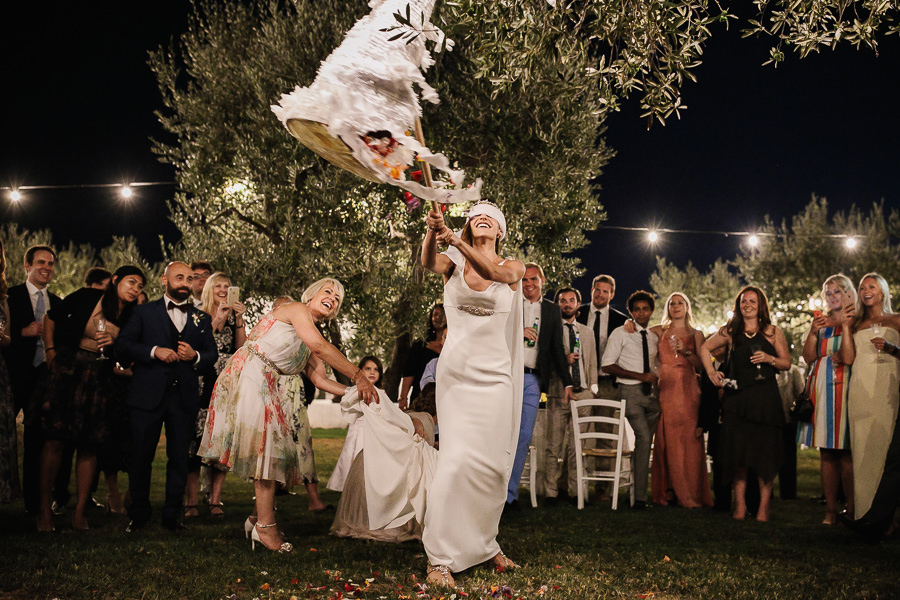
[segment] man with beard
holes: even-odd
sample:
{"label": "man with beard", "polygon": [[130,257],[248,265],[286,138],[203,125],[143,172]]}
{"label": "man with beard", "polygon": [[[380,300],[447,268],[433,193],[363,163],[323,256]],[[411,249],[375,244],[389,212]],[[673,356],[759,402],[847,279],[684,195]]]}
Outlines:
{"label": "man with beard", "polygon": [[192,271],[184,262],[171,262],[161,279],[166,291],[162,299],[137,306],[116,341],[116,353],[122,363],[133,363],[133,373],[127,396],[127,403],[131,409],[132,459],[129,476],[132,504],[129,510],[131,521],[127,531],[131,532],[146,525],[151,515],[149,496],[152,464],[163,424],[166,430],[168,459],[162,524],[171,531],[181,528],[179,522],[188,471],[188,447],[194,433],[199,397],[198,374],[215,363],[217,356],[210,317],[194,307],[191,298]]}
{"label": "man with beard", "polygon": [[[551,377],[547,398],[547,439],[545,467],[545,496],[548,506],[558,502],[558,481],[563,455],[564,443],[567,447],[568,492],[569,498],[577,498],[577,482],[575,450],[569,399],[582,400],[594,398],[591,387],[597,368],[597,355],[591,329],[575,320],[581,300],[581,294],[574,288],[566,287],[558,290],[554,299],[561,309],[563,343],[573,385],[571,398],[567,398],[561,379],[555,374]],[[579,409],[582,416],[587,416],[590,408]]]}

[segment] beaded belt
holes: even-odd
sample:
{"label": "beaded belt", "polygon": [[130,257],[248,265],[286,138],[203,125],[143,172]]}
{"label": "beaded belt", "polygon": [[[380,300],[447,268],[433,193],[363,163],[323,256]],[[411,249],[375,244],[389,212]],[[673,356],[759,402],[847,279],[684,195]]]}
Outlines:
{"label": "beaded belt", "polygon": [[262,353],[257,350],[253,347],[248,344],[244,346],[248,351],[259,359],[268,366],[280,374],[284,374],[271,359],[266,356]]}
{"label": "beaded belt", "polygon": [[492,316],[495,311],[481,307],[469,305],[458,305],[456,309],[466,312],[475,316]]}

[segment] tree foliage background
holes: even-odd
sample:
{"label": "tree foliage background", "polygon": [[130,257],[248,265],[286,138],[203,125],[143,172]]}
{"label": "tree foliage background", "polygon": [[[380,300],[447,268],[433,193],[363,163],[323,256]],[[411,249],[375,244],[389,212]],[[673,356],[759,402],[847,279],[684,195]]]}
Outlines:
{"label": "tree foliage background", "polygon": [[[290,137],[268,108],[281,94],[313,80],[319,64],[341,40],[345,31],[370,9],[363,0],[254,0],[247,2],[198,0],[188,30],[169,46],[151,53],[149,62],[158,79],[163,105],[158,117],[169,136],[153,145],[161,159],[176,166],[181,191],[171,203],[172,218],[184,236],[178,255],[208,258],[250,294],[265,297],[299,292],[319,276],[337,275],[348,287],[343,320],[356,328],[350,344],[351,356],[372,352],[391,358],[386,387],[391,389],[412,335],[422,334],[427,306],[441,297],[438,278],[425,277],[417,263],[424,209],[407,210],[396,191],[359,180],[321,160]],[[441,92],[441,105],[423,107],[427,143],[487,182],[483,193],[505,209],[510,229],[505,254],[540,262],[548,274],[548,287],[570,282],[581,270],[566,254],[585,245],[584,231],[593,230],[605,216],[592,185],[613,153],[603,142],[603,122],[626,98],[638,98],[648,123],[661,122],[682,111],[681,86],[692,80],[709,36],[738,19],[730,6],[741,10],[745,35],[766,35],[774,40],[769,62],[780,63],[788,46],[802,55],[842,42],[877,50],[879,36],[897,32],[898,1],[796,0],[757,0],[752,7],[718,0],[614,0],[609,2],[526,0],[449,0],[439,3],[434,19],[457,45],[452,52],[441,53],[427,78]],[[719,264],[715,277],[724,281],[731,275]]]}

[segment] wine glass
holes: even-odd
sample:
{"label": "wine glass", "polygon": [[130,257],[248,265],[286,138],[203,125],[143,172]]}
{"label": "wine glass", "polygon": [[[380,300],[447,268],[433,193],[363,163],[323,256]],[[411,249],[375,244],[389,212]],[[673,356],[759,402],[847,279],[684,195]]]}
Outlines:
{"label": "wine glass", "polygon": [[678,340],[678,336],[674,333],[668,334],[668,338],[670,342],[670,346],[671,346],[674,352],[674,356],[676,359],[679,358],[679,354],[675,344]]}
{"label": "wine glass", "polygon": [[[755,365],[757,373],[754,380],[760,381],[765,379],[765,376],[763,375],[761,367],[762,367],[761,363],[756,363]],[[756,343],[750,345],[751,355],[762,350],[761,344]]]}
{"label": "wine glass", "polygon": [[[98,333],[102,333],[106,332],[107,320],[101,316],[96,319],[96,329]],[[105,346],[98,346],[99,350],[99,356],[98,360],[108,360],[108,357],[105,356]]]}
{"label": "wine glass", "polygon": [[[873,338],[883,337],[884,331],[881,323],[873,323],[872,327]],[[882,362],[882,352],[880,349],[876,349],[876,362]]]}

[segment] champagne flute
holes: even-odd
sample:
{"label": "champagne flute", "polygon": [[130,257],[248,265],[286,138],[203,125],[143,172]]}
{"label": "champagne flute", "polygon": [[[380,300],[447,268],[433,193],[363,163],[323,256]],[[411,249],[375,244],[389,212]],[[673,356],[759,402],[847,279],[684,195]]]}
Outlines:
{"label": "champagne flute", "polygon": [[[757,371],[757,375],[755,376],[755,380],[760,381],[765,379],[765,377],[762,373],[761,364],[756,362],[755,366]],[[761,344],[755,343],[750,346],[751,355],[762,350]]]}
{"label": "champagne flute", "polygon": [[[884,332],[881,323],[873,323],[872,328],[873,338],[882,337]],[[876,362],[882,362],[882,351],[876,348]]]}
{"label": "champagne flute", "polygon": [[[101,316],[97,318],[96,323],[96,329],[98,333],[102,333],[106,332],[107,320]],[[99,350],[99,356],[98,360],[108,360],[108,357],[105,356],[105,346],[98,346]]]}
{"label": "champagne flute", "polygon": [[679,353],[675,345],[678,339],[677,335],[671,332],[668,336],[671,346],[674,352],[674,356],[676,359],[679,358]]}

